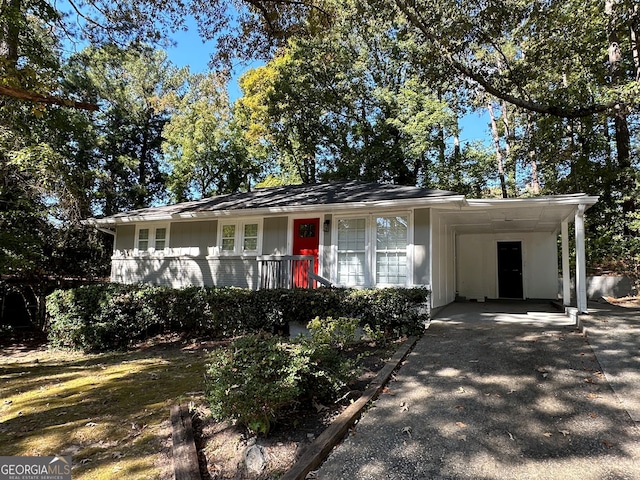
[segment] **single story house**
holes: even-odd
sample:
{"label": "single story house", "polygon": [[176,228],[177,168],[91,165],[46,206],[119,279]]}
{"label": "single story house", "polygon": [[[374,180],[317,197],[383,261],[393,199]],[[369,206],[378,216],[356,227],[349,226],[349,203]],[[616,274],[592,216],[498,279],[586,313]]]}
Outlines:
{"label": "single story house", "polygon": [[285,186],[217,196],[173,205],[140,209],[88,221],[98,228],[115,236],[111,281],[121,283],[148,283],[179,287],[194,285],[247,287],[252,289],[279,286],[313,287],[321,284],[353,287],[426,286],[431,290],[432,308],[444,306],[459,297],[479,300],[503,298],[516,299],[557,299],[559,270],[558,253],[558,235],[562,238],[562,297],[566,306],[570,300],[568,224],[574,221],[576,245],[575,273],[578,311],[586,311],[584,241],[584,212],[597,201],[597,197],[580,194],[510,199],[468,199],[454,192],[395,185],[349,181],[320,184]]}

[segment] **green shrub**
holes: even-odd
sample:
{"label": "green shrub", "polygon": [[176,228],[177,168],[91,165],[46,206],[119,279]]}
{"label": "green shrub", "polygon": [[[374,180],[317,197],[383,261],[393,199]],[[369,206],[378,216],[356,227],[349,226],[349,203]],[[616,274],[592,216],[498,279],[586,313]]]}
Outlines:
{"label": "green shrub", "polygon": [[54,291],[47,299],[47,313],[49,318],[48,329],[48,336],[51,347],[64,347],[89,350],[87,346],[91,341],[87,336],[91,336],[91,325],[96,321],[108,299],[121,289],[121,285],[106,284],[98,285],[83,286],[75,289]]}
{"label": "green shrub", "polygon": [[336,319],[329,317],[322,319],[316,317],[307,324],[312,341],[316,343],[329,345],[333,347],[342,348],[357,341],[357,330],[359,326],[359,320],[355,318],[340,317]]}
{"label": "green shrub", "polygon": [[265,334],[257,334],[243,337],[233,342],[229,347],[216,350],[212,355],[206,371],[205,382],[205,392],[211,407],[212,416],[218,420],[231,419],[257,433],[267,434],[274,420],[294,404],[313,397],[324,399],[334,395],[345,383],[348,378],[350,363],[342,360],[326,346],[303,340],[286,341],[281,337]]}
{"label": "green shrub", "polygon": [[397,337],[404,335],[418,333],[424,329],[424,322],[429,319],[426,312],[422,312],[420,308],[428,299],[429,291],[423,288],[385,288],[377,289],[349,290],[349,295],[346,301],[349,316],[359,318],[363,324],[368,324],[374,329],[378,328],[390,336]]}
{"label": "green shrub", "polygon": [[51,345],[93,351],[125,348],[133,342],[160,332],[171,332],[210,336],[216,338],[233,337],[260,331],[277,332],[284,331],[289,322],[308,322],[315,318],[357,318],[361,325],[369,325],[372,332],[381,331],[393,337],[421,332],[427,317],[418,310],[419,305],[427,301],[429,292],[421,288],[397,288],[364,290],[346,289],[334,289],[252,290],[236,288],[189,287],[182,289],[143,285],[102,284],[82,287],[70,290],[59,290],[50,295],[47,300],[49,341]]}

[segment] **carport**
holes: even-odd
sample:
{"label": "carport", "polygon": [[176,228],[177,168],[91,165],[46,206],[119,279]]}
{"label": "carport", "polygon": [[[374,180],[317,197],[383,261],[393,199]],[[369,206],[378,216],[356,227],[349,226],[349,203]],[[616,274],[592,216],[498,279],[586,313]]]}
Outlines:
{"label": "carport", "polygon": [[[432,271],[433,307],[439,307],[451,302],[456,296],[479,301],[491,299],[558,299],[558,275],[562,275],[562,289],[560,296],[565,306],[571,306],[572,277],[575,281],[576,306],[579,313],[587,312],[584,218],[586,211],[597,202],[598,197],[584,194],[505,199],[467,199],[460,203],[439,206],[432,211],[432,243],[434,251],[441,252],[433,259]],[[575,272],[571,273],[569,247],[569,225],[574,223],[575,244]],[[561,270],[559,270],[557,240],[561,237]]]}

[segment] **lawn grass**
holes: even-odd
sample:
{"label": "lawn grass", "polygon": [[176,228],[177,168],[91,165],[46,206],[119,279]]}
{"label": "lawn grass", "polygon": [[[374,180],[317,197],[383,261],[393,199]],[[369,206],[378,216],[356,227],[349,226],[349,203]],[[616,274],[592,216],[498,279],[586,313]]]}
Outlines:
{"label": "lawn grass", "polygon": [[73,476],[74,480],[172,478],[172,464],[168,453],[171,446],[169,413],[171,404],[201,398],[206,351],[197,345],[178,343],[163,344],[128,352],[92,355],[42,349],[22,355],[12,355],[4,349],[0,352],[0,454],[6,456],[71,455],[73,459]]}

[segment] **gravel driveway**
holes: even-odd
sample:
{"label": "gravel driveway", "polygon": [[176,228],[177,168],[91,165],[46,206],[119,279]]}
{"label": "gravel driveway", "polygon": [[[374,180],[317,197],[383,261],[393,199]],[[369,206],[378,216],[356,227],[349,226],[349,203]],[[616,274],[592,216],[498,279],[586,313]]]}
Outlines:
{"label": "gravel driveway", "polygon": [[608,384],[587,338],[567,325],[566,318],[555,313],[548,304],[481,304],[461,303],[448,306],[433,322],[386,390],[366,413],[353,431],[332,453],[317,473],[318,479],[538,479],[640,479],[640,431]]}

